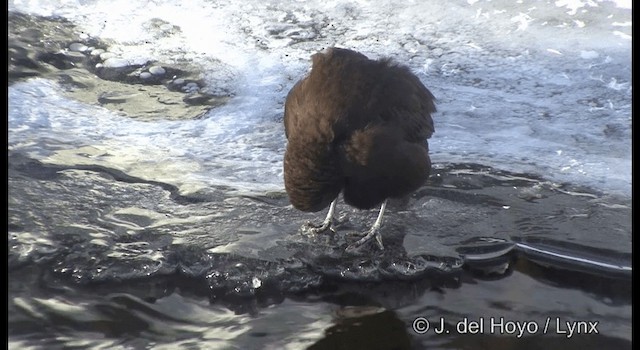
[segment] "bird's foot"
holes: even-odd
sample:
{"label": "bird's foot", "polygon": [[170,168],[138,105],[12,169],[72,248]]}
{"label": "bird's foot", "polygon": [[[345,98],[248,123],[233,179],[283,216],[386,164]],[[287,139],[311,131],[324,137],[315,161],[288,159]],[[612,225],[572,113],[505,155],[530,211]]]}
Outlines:
{"label": "bird's foot", "polygon": [[325,220],[322,224],[318,225],[314,224],[310,222],[305,223],[300,229],[303,234],[311,235],[312,234],[317,234],[322,233],[328,230],[332,232],[330,233],[335,233],[335,231],[332,224],[333,224],[333,220],[332,218],[329,220]]}
{"label": "bird's foot", "polygon": [[326,219],[319,225],[309,222],[303,224],[300,230],[303,234],[317,234],[322,233],[328,230],[332,232],[332,233],[336,233],[336,227],[339,227],[349,223],[349,217],[345,214],[344,214],[337,218],[333,217],[328,222]]}
{"label": "bird's foot", "polygon": [[316,234],[324,232],[328,230],[335,234],[335,231],[332,226],[333,226],[335,209],[337,202],[337,197],[331,203],[329,210],[325,219],[319,226],[309,222],[303,225],[300,229],[303,234]]}
{"label": "bird's foot", "polygon": [[357,250],[365,244],[373,239],[374,239],[380,249],[380,250],[384,250],[384,246],[382,242],[382,238],[380,233],[378,227],[372,227],[366,234],[356,233],[350,233],[350,235],[359,236],[363,236],[359,240],[354,243],[350,244],[346,249],[347,252],[352,252]]}
{"label": "bird's foot", "polygon": [[343,214],[339,216],[339,217],[335,219],[338,226],[344,225],[349,223],[350,221],[348,214]]}

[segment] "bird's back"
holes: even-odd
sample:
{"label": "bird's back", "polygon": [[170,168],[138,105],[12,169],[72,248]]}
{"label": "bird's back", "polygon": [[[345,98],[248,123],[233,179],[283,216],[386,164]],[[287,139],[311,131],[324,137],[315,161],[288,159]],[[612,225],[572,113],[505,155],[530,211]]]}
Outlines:
{"label": "bird's back", "polygon": [[387,198],[404,196],[421,186],[428,176],[430,167],[427,140],[434,131],[431,115],[435,110],[434,97],[418,78],[405,67],[398,66],[387,60],[374,61],[352,50],[332,48],[312,56],[313,64],[310,74],[291,89],[286,100],[284,122],[288,143],[284,163],[285,186],[293,205],[300,210],[315,211],[323,209],[343,190],[346,202],[359,208],[371,208]]}

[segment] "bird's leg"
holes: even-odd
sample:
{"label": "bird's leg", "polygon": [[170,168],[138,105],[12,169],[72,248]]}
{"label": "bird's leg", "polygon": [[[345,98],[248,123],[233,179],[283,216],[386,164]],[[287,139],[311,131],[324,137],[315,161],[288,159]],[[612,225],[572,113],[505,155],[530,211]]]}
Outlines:
{"label": "bird's leg", "polygon": [[359,240],[348,247],[347,250],[357,249],[370,240],[375,237],[376,242],[378,246],[381,250],[385,250],[382,242],[382,238],[379,230],[382,224],[383,215],[385,211],[387,200],[382,203],[379,214],[376,220],[373,225],[367,233]]}
{"label": "bird's leg", "polygon": [[336,198],[331,202],[328,213],[323,223],[319,226],[315,225],[310,222],[308,222],[301,227],[302,232],[306,234],[315,234],[323,232],[329,229],[333,232],[335,232],[332,227],[331,228],[334,218],[334,214],[336,205],[338,199]]}

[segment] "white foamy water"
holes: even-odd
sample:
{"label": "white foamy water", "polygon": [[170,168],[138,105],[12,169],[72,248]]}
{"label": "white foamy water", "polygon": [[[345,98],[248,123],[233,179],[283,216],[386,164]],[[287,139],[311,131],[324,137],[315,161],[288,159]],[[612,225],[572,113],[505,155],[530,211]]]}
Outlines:
{"label": "white foamy water", "polygon": [[[214,185],[224,185],[244,191],[283,191],[281,163],[286,142],[281,121],[285,94],[310,67],[309,55],[331,45],[357,49],[372,58],[388,56],[410,66],[438,99],[438,112],[434,117],[437,131],[429,142],[434,163],[476,162],[511,171],[528,171],[556,181],[566,181],[631,196],[631,1],[380,1],[282,1],[274,3],[253,0],[233,2],[211,1],[16,1],[9,2],[9,10],[41,15],[65,17],[79,27],[78,38],[88,35],[112,42],[109,51],[131,62],[189,62],[199,68],[210,87],[221,86],[234,92],[230,102],[197,120],[140,122],[69,98],[55,82],[35,78],[9,87],[9,149],[26,151],[38,159],[55,164],[94,164],[116,168],[135,176],[172,183],[186,193]],[[169,30],[162,34],[150,23],[161,20]]]}

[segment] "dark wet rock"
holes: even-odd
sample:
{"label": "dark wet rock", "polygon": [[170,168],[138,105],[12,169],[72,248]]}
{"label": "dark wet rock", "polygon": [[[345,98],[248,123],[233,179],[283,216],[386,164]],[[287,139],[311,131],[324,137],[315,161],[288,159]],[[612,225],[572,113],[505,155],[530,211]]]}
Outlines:
{"label": "dark wet rock", "polygon": [[[95,166],[67,166],[41,163],[21,154],[9,152],[10,194],[9,226],[10,268],[18,268],[29,262],[77,283],[86,284],[149,278],[177,274],[199,282],[212,299],[244,303],[248,299],[308,292],[346,283],[387,283],[391,281],[413,281],[459,275],[464,269],[484,279],[504,278],[512,270],[515,257],[558,269],[625,277],[630,273],[630,203],[572,186],[549,183],[526,174],[516,174],[472,164],[454,164],[434,169],[434,177],[441,179],[420,189],[404,207],[389,212],[383,227],[386,248],[381,252],[371,245],[367,251],[346,252],[345,248],[355,239],[349,233],[365,230],[375,212],[349,211],[350,220],[338,221],[335,234],[304,235],[297,231],[306,216],[291,208],[284,193],[273,193],[262,196],[228,197],[224,189],[187,196],[181,195],[175,186],[130,176],[118,170]],[[456,188],[442,187],[463,172],[471,182],[483,184],[482,188],[463,186]],[[523,190],[534,188],[543,196],[533,202],[517,195]],[[621,238],[608,244],[609,250],[599,248],[612,231]],[[195,221],[178,219],[189,216],[203,217]],[[121,208],[145,208],[132,213]],[[33,241],[31,232],[38,232],[38,239]]]}
{"label": "dark wet rock", "polygon": [[305,266],[294,262],[265,262],[224,255],[216,255],[216,262],[205,277],[213,299],[234,300],[258,297],[271,294],[286,294],[297,293],[317,288],[323,284],[323,276],[318,274],[309,273]]}
{"label": "dark wet rock", "polygon": [[42,53],[37,56],[35,60],[51,65],[56,68],[62,70],[73,68],[76,66],[73,62],[73,59],[63,53],[51,53],[45,52],[47,53]]}

